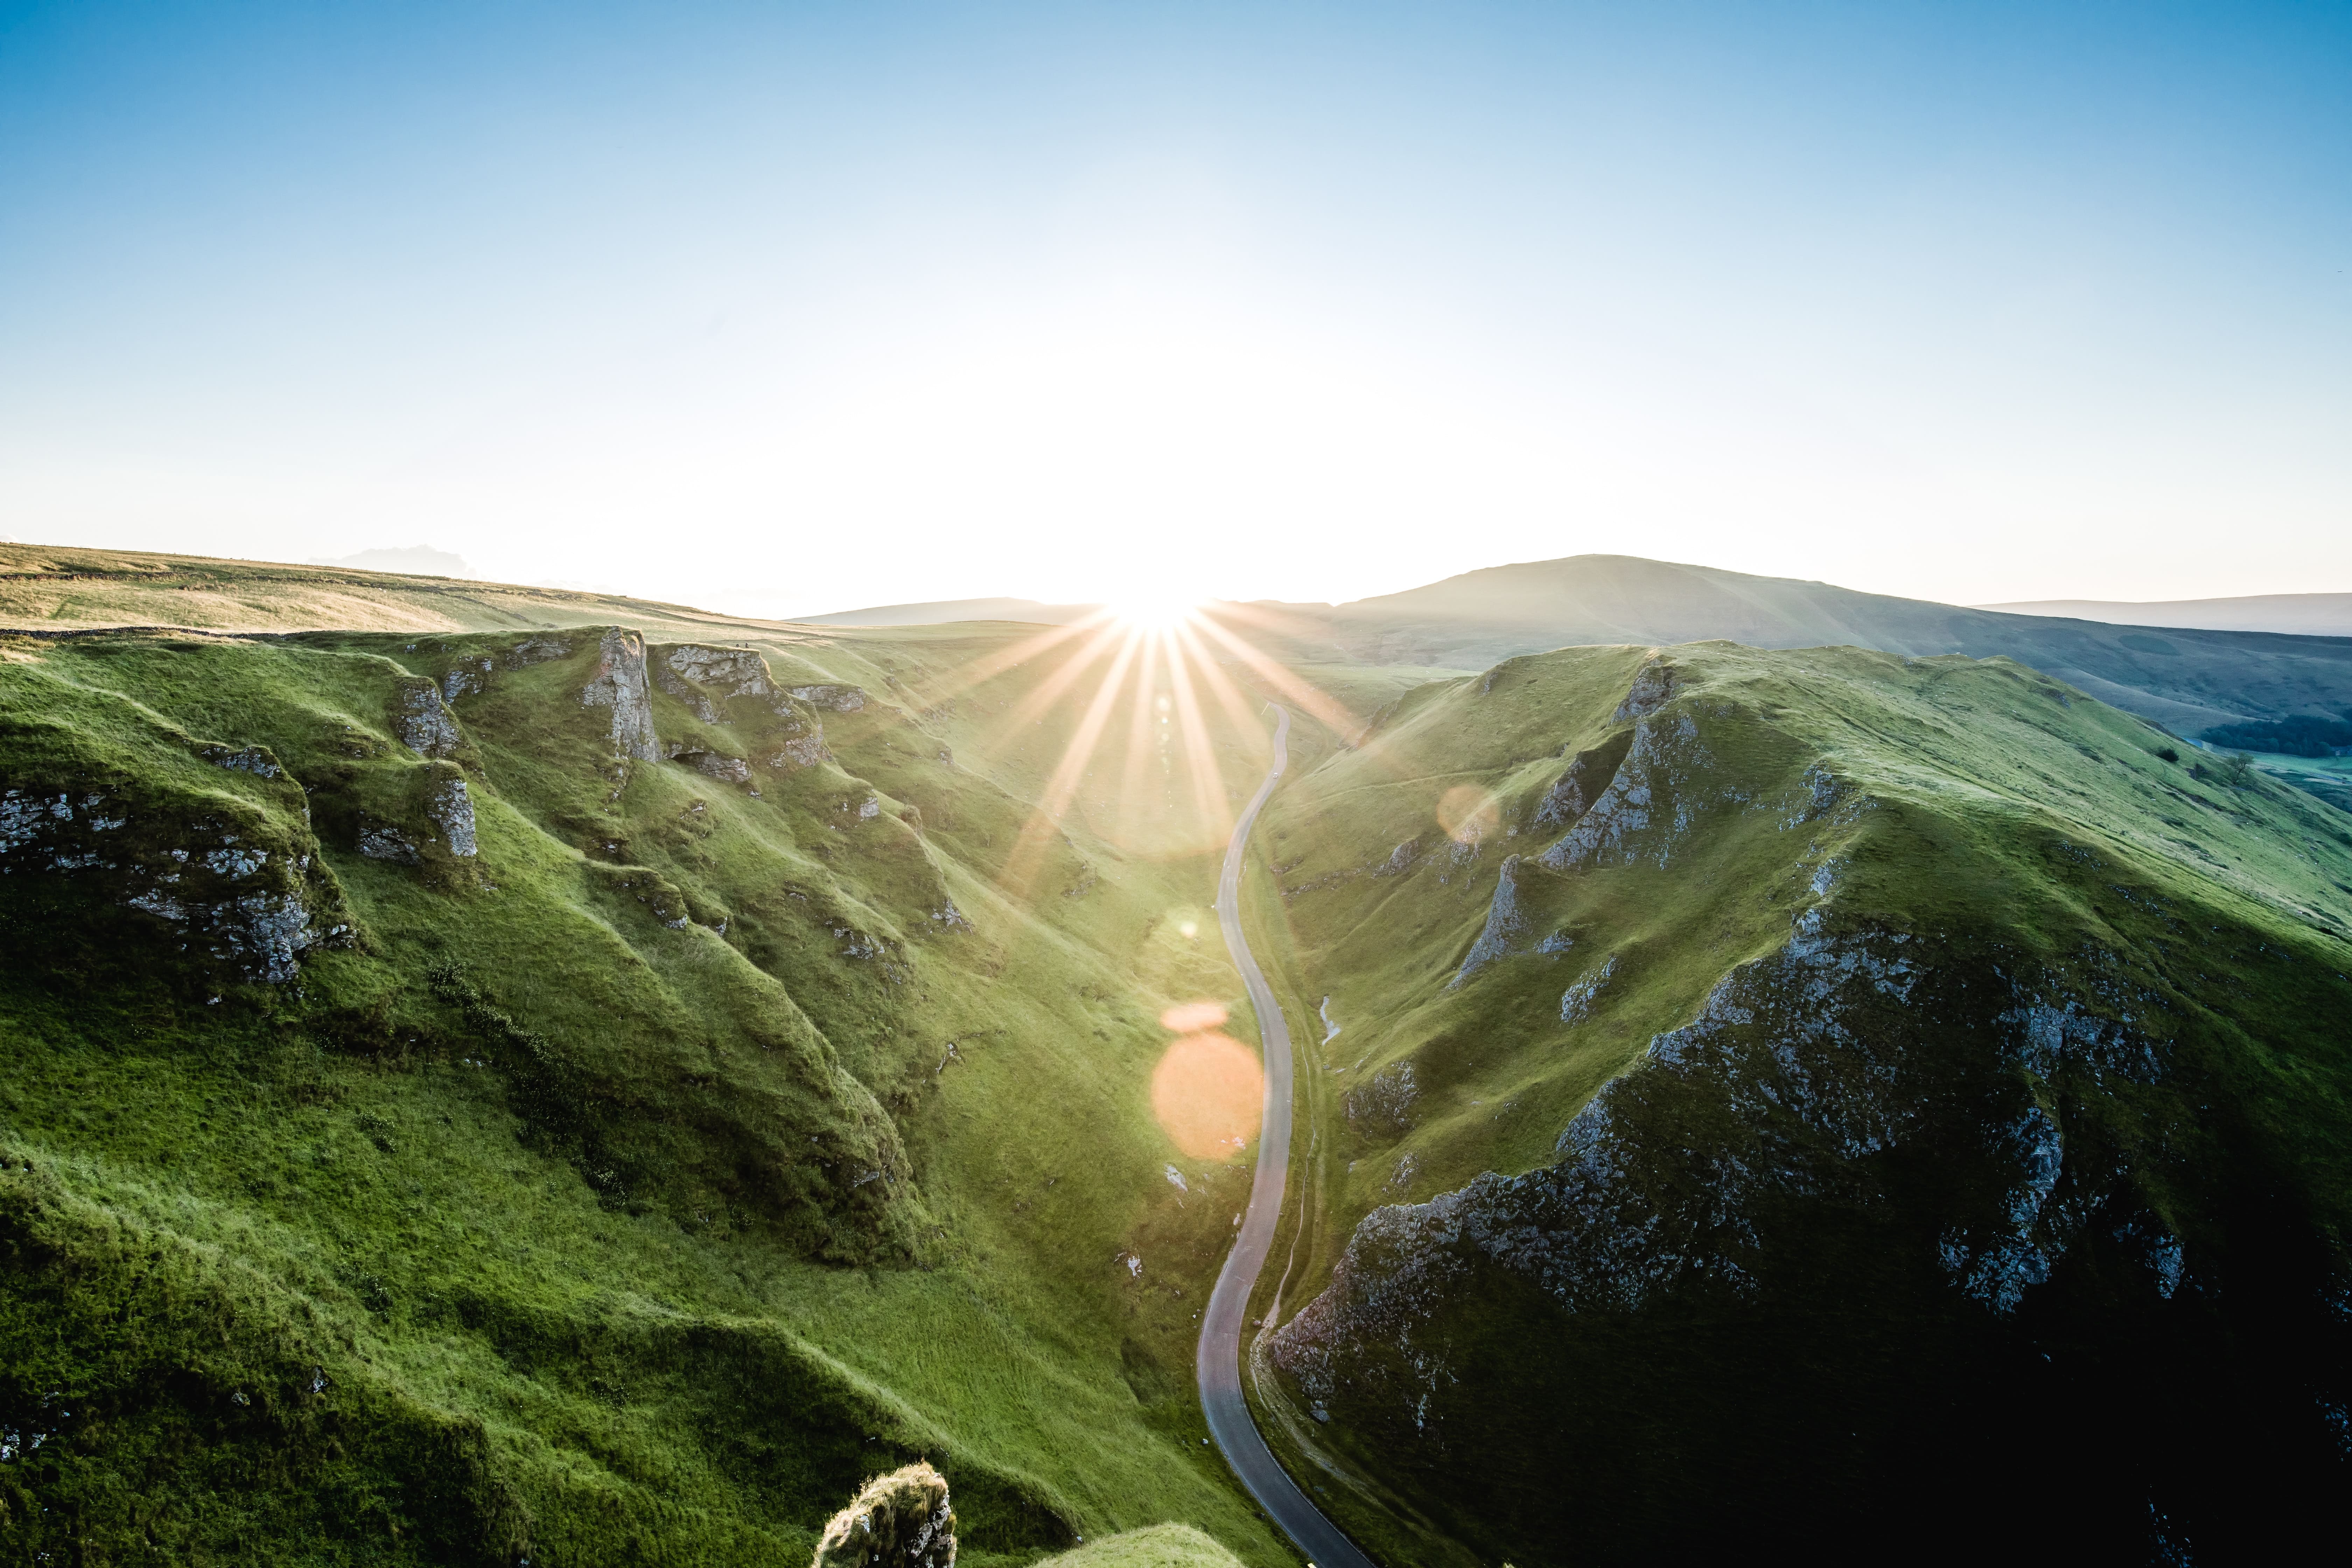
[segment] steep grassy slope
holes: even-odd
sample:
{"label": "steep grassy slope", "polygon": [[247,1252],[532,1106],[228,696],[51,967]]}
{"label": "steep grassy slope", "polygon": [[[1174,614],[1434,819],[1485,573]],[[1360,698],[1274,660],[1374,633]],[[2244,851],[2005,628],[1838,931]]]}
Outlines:
{"label": "steep grassy slope", "polygon": [[[596,629],[424,637],[337,633],[264,640],[126,634],[0,644],[0,1554],[17,1562],[804,1563],[822,1521],[866,1473],[924,1455],[949,1473],[971,1558],[1027,1557],[1096,1532],[1181,1518],[1265,1563],[1281,1553],[1203,1447],[1189,1376],[1192,1321],[1249,1172],[1177,1150],[1150,1110],[1165,1006],[1235,992],[1222,955],[1198,939],[1218,836],[1183,769],[1100,765],[1141,792],[1080,791],[1058,828],[1032,806],[1077,721],[1068,702],[1038,700],[1074,650],[1026,653],[986,632],[885,645],[805,640],[759,652]],[[1213,721],[1209,742],[1238,778],[1263,762],[1259,737]]]}
{"label": "steep grassy slope", "polygon": [[1621,556],[1588,555],[1485,569],[1402,593],[1335,606],[1276,606],[1271,622],[1290,637],[1300,658],[1481,668],[1506,658],[1573,644],[1670,644],[1721,637],[1771,649],[1846,644],[1910,656],[2009,657],[2187,734],[2243,716],[2274,718],[2302,711],[2335,715],[2352,703],[2352,639],[2221,630],[2162,630],[1994,612],[1856,592],[1827,584]]}
{"label": "steep grassy slope", "polygon": [[2352,1456],[2352,818],[2246,769],[2165,760],[2162,734],[2016,664],[1824,649],[1779,654],[1714,645],[1559,651],[1408,693],[1357,749],[1307,770],[1267,812],[1255,920],[1301,1007],[1337,1032],[1312,1047],[1311,1215],[1260,1361],[1271,1417],[1342,1518],[1399,1555],[1565,1563],[1801,1550],[1834,1558],[1990,1552],[2029,1533],[2047,1552],[2092,1562],[2260,1554],[2321,1523]]}

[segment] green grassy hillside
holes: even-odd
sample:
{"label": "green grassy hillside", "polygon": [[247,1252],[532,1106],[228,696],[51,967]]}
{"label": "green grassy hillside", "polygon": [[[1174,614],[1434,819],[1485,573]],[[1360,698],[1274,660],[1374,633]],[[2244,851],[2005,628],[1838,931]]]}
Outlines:
{"label": "green grassy hillside", "polygon": [[[1220,829],[1185,815],[1199,793],[1182,773],[1101,764],[1138,788],[1114,805],[1085,781],[1058,827],[1033,809],[1076,722],[1066,703],[1033,701],[1073,655],[971,629],[887,646],[793,641],[761,653],[593,629],[424,637],[343,632],[266,640],[128,634],[0,644],[0,1553],[11,1561],[800,1564],[839,1500],[866,1473],[927,1456],[951,1477],[968,1557],[1020,1559],[1130,1524],[1181,1518],[1266,1564],[1282,1553],[1203,1444],[1189,1374],[1193,1323],[1248,1167],[1186,1157],[1151,1118],[1149,1084],[1173,1002],[1238,998],[1204,911]],[[1208,739],[1237,780],[1263,768],[1263,739],[1213,719]]]}
{"label": "green grassy hillside", "polygon": [[[19,580],[58,630],[0,641],[0,1553],[93,1563],[796,1563],[862,1479],[922,1457],[945,1471],[973,1563],[1287,1560],[1204,1441],[1191,1376],[1197,1314],[1250,1183],[1248,1158],[1188,1154],[1154,1115],[1177,1004],[1244,1010],[1206,904],[1231,812],[1267,764],[1260,700],[1297,704],[1290,776],[1262,823],[1245,912],[1303,1050],[1297,1205],[1258,1295],[1257,1392],[1271,1437],[1314,1494],[1388,1562],[1538,1563],[1873,1542],[1916,1553],[2022,1519],[2073,1556],[2252,1552],[2340,1489],[2352,1392],[2346,1341],[2352,816],[2009,661],[1708,646],[1564,649],[1466,676],[1400,663],[1154,665],[1129,642],[1034,627],[811,628],[730,621],[669,606],[222,563],[60,565],[49,552]],[[176,603],[214,616],[219,635],[89,628]]]}
{"label": "green grassy hillside", "polygon": [[1253,919],[1307,1016],[1314,1190],[1262,1365],[1268,1416],[1343,1520],[1395,1557],[1566,1563],[1792,1549],[1905,1556],[1993,1547],[2015,1529],[2083,1561],[2263,1553],[2319,1521],[2352,1454],[2352,817],[2244,767],[2173,747],[2151,727],[2011,662],[1705,646],[1562,650],[1408,693],[1362,742],[1308,768],[1268,808]]}

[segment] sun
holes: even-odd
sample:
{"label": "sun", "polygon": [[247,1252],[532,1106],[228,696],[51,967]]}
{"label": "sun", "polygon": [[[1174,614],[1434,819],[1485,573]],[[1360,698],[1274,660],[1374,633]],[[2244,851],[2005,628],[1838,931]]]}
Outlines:
{"label": "sun", "polygon": [[[1009,672],[1034,665],[1035,671],[997,722],[1001,734],[1026,737],[1053,719],[1067,739],[1004,858],[996,885],[1019,902],[1051,894],[1044,880],[1073,828],[1108,837],[1124,850],[1158,857],[1193,854],[1225,841],[1244,793],[1224,773],[1240,736],[1240,757],[1248,763],[1246,737],[1264,734],[1263,708],[1272,695],[1339,735],[1360,734],[1364,722],[1259,646],[1259,637],[1286,637],[1287,620],[1266,607],[1217,598],[1182,563],[1126,561],[1076,619],[1039,627],[928,682],[921,695],[926,709],[938,708]],[[1171,921],[1184,939],[1214,938],[1207,920]],[[1188,1016],[1168,1025],[1190,1035],[1210,1032]]]}
{"label": "sun", "polygon": [[1141,585],[1109,601],[1106,607],[1118,624],[1139,632],[1170,632],[1193,619],[1201,601],[1177,591]]}

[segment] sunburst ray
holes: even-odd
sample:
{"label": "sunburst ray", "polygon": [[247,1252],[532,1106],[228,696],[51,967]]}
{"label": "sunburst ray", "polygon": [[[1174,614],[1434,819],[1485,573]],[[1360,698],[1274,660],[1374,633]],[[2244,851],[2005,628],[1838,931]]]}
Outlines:
{"label": "sunburst ray", "polygon": [[1197,616],[1193,624],[1230,648],[1244,664],[1344,741],[1353,738],[1362,722],[1327,694],[1303,681],[1284,666],[1219,624],[1213,616]]}
{"label": "sunburst ray", "polygon": [[1129,635],[1118,639],[1118,651],[1096,692],[1008,858],[1000,881],[1017,896],[1026,895],[1052,836],[1059,830],[1062,816],[1077,789],[1141,643],[1139,636]]}

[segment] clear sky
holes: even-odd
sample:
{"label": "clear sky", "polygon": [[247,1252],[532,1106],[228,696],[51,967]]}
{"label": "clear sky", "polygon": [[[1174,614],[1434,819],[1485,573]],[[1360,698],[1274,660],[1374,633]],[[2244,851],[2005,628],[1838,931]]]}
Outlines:
{"label": "clear sky", "polygon": [[591,584],[759,614],[985,594],[1090,599],[1167,584],[1221,596],[1341,600],[1506,561],[1622,552],[1960,602],[2352,589],[2352,4],[1171,5],[0,4],[0,535],[290,560],[423,542],[462,552],[483,575]]}

